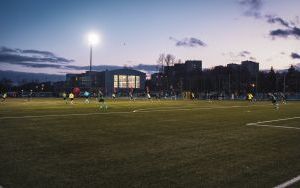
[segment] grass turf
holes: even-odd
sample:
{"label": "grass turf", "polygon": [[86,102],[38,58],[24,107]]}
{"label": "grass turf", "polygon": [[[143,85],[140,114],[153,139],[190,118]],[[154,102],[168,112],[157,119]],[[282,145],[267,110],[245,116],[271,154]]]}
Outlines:
{"label": "grass turf", "polygon": [[[252,104],[242,101],[214,101],[210,103],[206,101],[124,101],[108,101],[109,110],[99,110],[99,104],[93,101],[89,104],[84,104],[82,100],[76,100],[74,105],[66,104],[60,99],[34,99],[29,102],[18,99],[9,99],[0,105],[0,184],[4,187],[271,187],[282,183],[300,174],[300,130],[286,129],[268,127],[246,126],[247,123],[291,117],[300,117],[300,102],[291,102],[286,105],[281,105],[279,110],[275,110],[269,102],[259,102]],[[295,119],[288,121],[267,123],[271,125],[290,126],[299,127],[300,119]],[[8,117],[23,117],[21,118],[6,118]]]}

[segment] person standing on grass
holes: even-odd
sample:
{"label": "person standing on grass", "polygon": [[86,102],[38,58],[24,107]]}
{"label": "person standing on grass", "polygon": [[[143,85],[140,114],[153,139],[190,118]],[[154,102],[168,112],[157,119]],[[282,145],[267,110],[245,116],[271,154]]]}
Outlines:
{"label": "person standing on grass", "polygon": [[271,93],[268,93],[269,97],[270,95],[271,101],[275,109],[278,110],[279,109],[279,105],[277,101],[277,99],[275,95]]}
{"label": "person standing on grass", "polygon": [[2,96],[2,101],[0,102],[5,102],[7,97],[7,93],[3,93]]}
{"label": "person standing on grass", "polygon": [[113,90],[112,97],[113,101],[116,101],[117,92],[117,88],[114,88]]}
{"label": "person standing on grass", "polygon": [[281,92],[280,95],[282,104],[286,104],[287,103],[286,96],[285,94]]}
{"label": "person standing on grass", "polygon": [[114,91],[112,94],[112,97],[113,101],[116,101],[116,95]]}
{"label": "person standing on grass", "polygon": [[247,99],[249,102],[253,102],[253,96],[250,92],[249,94],[248,92]]}
{"label": "person standing on grass", "polygon": [[134,90],[131,86],[129,93],[130,101],[134,101],[134,99],[133,94]]}
{"label": "person standing on grass", "polygon": [[73,104],[74,104],[74,97],[75,97],[73,93],[71,92],[69,95],[70,103]]}
{"label": "person standing on grass", "polygon": [[134,101],[133,95],[132,92],[129,92],[130,101]]}
{"label": "person standing on grass", "polygon": [[101,91],[100,89],[98,92],[98,100],[100,104],[100,108],[99,106],[100,110],[103,109],[107,110],[108,107],[105,101],[103,93]]}
{"label": "person standing on grass", "polygon": [[66,92],[63,92],[62,96],[64,101],[65,101],[65,104],[67,104],[67,96]]}
{"label": "person standing on grass", "polygon": [[29,98],[26,100],[31,101],[33,94],[33,90],[30,90],[30,91],[27,97]]}
{"label": "person standing on grass", "polygon": [[147,94],[147,99],[150,100],[151,100],[151,96],[149,92]]}
{"label": "person standing on grass", "polygon": [[89,101],[89,97],[90,93],[87,91],[85,91],[84,94],[85,99],[85,103],[87,103],[88,105]]}
{"label": "person standing on grass", "polygon": [[193,91],[191,94],[191,99],[194,100],[195,100],[195,95]]}

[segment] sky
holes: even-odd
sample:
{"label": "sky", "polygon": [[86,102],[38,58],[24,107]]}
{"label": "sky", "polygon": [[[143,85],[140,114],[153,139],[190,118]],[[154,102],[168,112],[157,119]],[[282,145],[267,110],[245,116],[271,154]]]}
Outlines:
{"label": "sky", "polygon": [[107,65],[132,66],[140,64],[155,65],[160,54],[173,54],[177,60],[202,60],[204,68],[231,63],[239,63],[244,60],[251,60],[259,62],[261,69],[268,69],[272,66],[276,69],[285,69],[291,65],[300,63],[300,15],[299,10],[300,0],[162,0],[45,0],[0,0],[0,70],[8,70],[57,74],[82,71],[84,66],[89,66],[89,45],[87,41],[87,35],[91,32],[97,32],[101,39],[100,43],[93,47],[93,65]]}

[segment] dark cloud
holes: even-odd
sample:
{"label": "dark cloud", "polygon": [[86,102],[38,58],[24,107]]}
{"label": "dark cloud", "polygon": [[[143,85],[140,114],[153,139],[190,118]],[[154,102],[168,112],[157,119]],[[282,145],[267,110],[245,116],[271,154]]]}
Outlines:
{"label": "dark cloud", "polygon": [[277,37],[286,38],[290,36],[292,36],[296,38],[296,39],[300,39],[300,28],[295,24],[299,24],[299,17],[295,17],[295,21],[288,21],[283,18],[280,17],[275,15],[265,14],[261,13],[261,9],[263,5],[263,1],[261,0],[239,0],[239,4],[243,6],[247,10],[243,13],[247,16],[251,16],[265,21],[270,24],[278,24],[284,27],[284,28],[275,29],[270,31],[269,34],[273,39]]}
{"label": "dark cloud", "polygon": [[300,38],[300,28],[296,27],[292,27],[294,28],[282,29],[278,29],[270,31],[270,36],[275,37],[279,37],[286,38],[290,36],[293,36],[298,39]]}
{"label": "dark cloud", "polygon": [[284,27],[283,29],[281,28],[273,30],[270,31],[269,35],[274,38],[276,37],[287,38],[287,37],[292,36],[296,38],[296,39],[300,39],[300,28],[296,26],[294,22],[290,21],[288,21],[280,17],[272,15],[267,15],[265,16],[267,23],[268,23],[272,24],[277,23]]}
{"label": "dark cloud", "polygon": [[32,63],[16,62],[9,62],[9,64],[14,65],[19,65],[24,67],[35,68],[55,68],[60,69],[58,68],[63,68],[63,66],[62,65],[54,64],[44,64]]}
{"label": "dark cloud", "polygon": [[278,23],[283,26],[288,27],[290,27],[290,22],[287,21],[282,18],[278,17],[279,16],[269,15],[265,15],[265,19],[266,18],[268,23],[275,24],[273,23]]}
{"label": "dark cloud", "polygon": [[291,53],[291,57],[294,59],[300,59],[300,54],[296,53]]}
{"label": "dark cloud", "polygon": [[[156,71],[157,69],[157,65],[150,65],[138,64],[130,67],[137,70],[143,70],[151,72],[152,71]],[[98,71],[113,70],[123,68],[123,66],[109,65],[95,65],[97,66],[93,66],[93,70]],[[78,66],[67,65],[63,67],[67,69],[78,70],[89,70],[89,66]]]}
{"label": "dark cloud", "polygon": [[70,60],[62,57],[59,57],[52,53],[53,52],[34,50],[27,50],[15,49],[4,47],[0,47],[0,63],[5,63],[15,65],[19,65],[24,67],[41,68],[58,68],[56,69],[62,68],[69,63],[74,62],[74,60]]}
{"label": "dark cloud", "polygon": [[191,37],[192,38],[185,38],[181,40],[176,39],[172,37],[169,37],[170,40],[175,41],[175,45],[179,47],[179,46],[188,47],[199,47],[199,46],[203,47],[207,46],[204,42],[199,39]]}
{"label": "dark cloud", "polygon": [[56,56],[51,52],[46,51],[32,50],[24,50],[20,51],[23,53],[36,54],[47,56],[54,57]]}
{"label": "dark cloud", "polygon": [[255,17],[256,18],[260,18],[261,16],[261,9],[263,5],[263,4],[262,0],[239,0],[239,4],[244,7],[245,7],[244,15],[249,16]]}

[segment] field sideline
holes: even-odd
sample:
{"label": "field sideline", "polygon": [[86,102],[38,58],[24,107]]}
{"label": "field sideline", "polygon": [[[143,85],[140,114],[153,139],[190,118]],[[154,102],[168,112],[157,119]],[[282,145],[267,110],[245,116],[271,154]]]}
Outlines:
{"label": "field sideline", "polygon": [[[113,101],[108,100],[108,110],[100,110],[98,103],[93,99],[90,104],[84,104],[83,100],[76,100],[74,105],[64,103],[62,99],[34,99],[28,102],[21,99],[9,99],[0,105],[0,186],[7,187],[275,187],[300,175],[300,102],[290,102],[285,105],[280,105],[280,110],[275,110],[270,102],[258,102],[251,104],[245,101],[187,101],[183,100],[171,101],[155,101],[138,100],[134,102],[126,100]],[[294,181],[292,186],[300,186],[300,181]]]}

